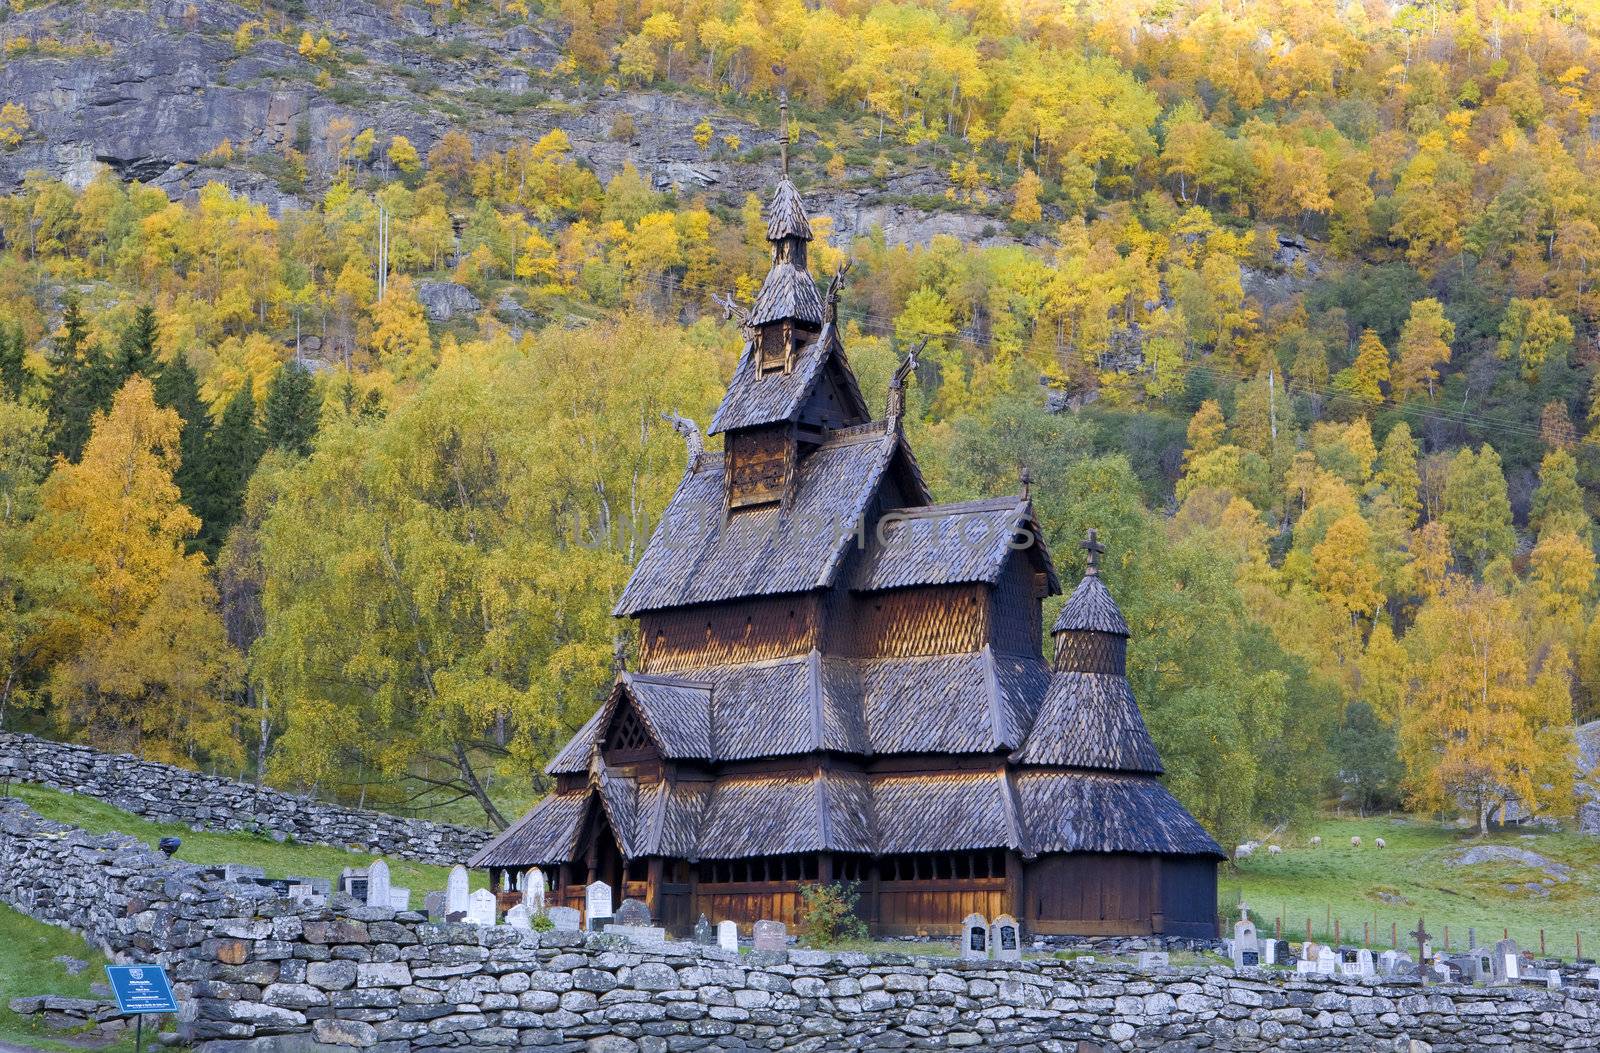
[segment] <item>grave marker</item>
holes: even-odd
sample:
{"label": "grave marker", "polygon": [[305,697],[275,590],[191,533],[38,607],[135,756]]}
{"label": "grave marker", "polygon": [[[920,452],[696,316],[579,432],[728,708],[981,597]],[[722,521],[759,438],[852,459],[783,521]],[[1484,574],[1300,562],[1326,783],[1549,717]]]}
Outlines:
{"label": "grave marker", "polygon": [[996,961],[1021,961],[1020,931],[1016,919],[1008,914],[1002,914],[995,919],[991,926],[990,933],[991,954]]}
{"label": "grave marker", "polygon": [[568,931],[575,932],[580,930],[580,915],[577,909],[565,906],[547,907],[546,913],[556,931]]}
{"label": "grave marker", "polygon": [[1318,955],[1316,959],[1316,972],[1321,975],[1334,975],[1338,967],[1339,961],[1339,955],[1331,948],[1322,945],[1318,950]]}
{"label": "grave marker", "polygon": [[399,888],[391,887],[389,895],[389,908],[397,912],[408,911],[412,891],[408,888]]}
{"label": "grave marker", "polygon": [[1234,936],[1230,949],[1230,957],[1234,968],[1258,968],[1261,963],[1261,949],[1255,924],[1250,920],[1247,907],[1241,904],[1241,917],[1234,927]]}
{"label": "grave marker", "polygon": [[507,910],[504,921],[506,925],[523,930],[531,930],[531,919],[529,909],[525,903],[518,903]]}
{"label": "grave marker", "polygon": [[588,885],[585,891],[585,926],[588,931],[597,931],[602,927],[602,923],[612,918],[612,888],[601,880]]}
{"label": "grave marker", "polygon": [[524,883],[525,888],[524,901],[529,904],[530,910],[536,912],[545,906],[547,888],[544,874],[541,868],[532,868],[527,873]]}
{"label": "grave marker", "polygon": [[763,920],[755,922],[753,944],[755,951],[787,951],[787,929],[783,923],[770,920]]}
{"label": "grave marker", "polygon": [[706,916],[703,912],[699,917],[693,931],[693,943],[702,946],[716,946],[716,938],[715,933]]}
{"label": "grave marker", "polygon": [[1166,968],[1170,967],[1170,956],[1168,951],[1145,951],[1139,953],[1138,962],[1141,970],[1150,970]]}
{"label": "grave marker", "polygon": [[964,960],[985,960],[989,959],[988,921],[982,914],[972,913],[963,919],[960,940],[960,957]]}
{"label": "grave marker", "polygon": [[643,901],[632,898],[626,898],[622,902],[615,915],[616,923],[629,926],[641,926],[646,927],[651,925],[651,915],[648,907]]}
{"label": "grave marker", "polygon": [[390,893],[391,889],[389,867],[383,859],[374,861],[368,868],[367,875],[368,880],[365,900],[366,906],[375,907],[390,908]]}
{"label": "grave marker", "polygon": [[447,895],[444,891],[429,892],[424,898],[423,909],[430,921],[437,922],[444,920]]}
{"label": "grave marker", "polygon": [[722,950],[737,952],[738,948],[738,935],[736,923],[731,920],[723,920],[717,927],[717,944]]}
{"label": "grave marker", "polygon": [[468,924],[491,926],[496,923],[497,905],[494,893],[485,889],[481,889],[469,894],[466,920]]}
{"label": "grave marker", "polygon": [[469,906],[469,897],[470,881],[468,872],[464,866],[458,865],[451,869],[447,881],[445,914],[465,913]]}
{"label": "grave marker", "polygon": [[1521,979],[1520,970],[1520,948],[1515,940],[1507,938],[1497,942],[1493,948],[1492,975],[1494,984],[1507,983]]}

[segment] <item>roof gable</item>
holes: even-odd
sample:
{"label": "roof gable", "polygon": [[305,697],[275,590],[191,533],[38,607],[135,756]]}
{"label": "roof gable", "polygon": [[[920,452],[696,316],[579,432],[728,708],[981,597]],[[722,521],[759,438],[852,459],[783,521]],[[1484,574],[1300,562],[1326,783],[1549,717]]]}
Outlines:
{"label": "roof gable", "polygon": [[[980,501],[888,509],[871,534],[872,546],[857,563],[849,587],[864,592],[904,587],[999,581],[1007,560],[1015,553],[1032,551],[1032,557],[1046,574],[1051,592],[1059,591],[1059,582],[1030,502],[1025,496]],[[1026,547],[1019,547],[1018,538],[1027,537]]]}
{"label": "roof gable", "polygon": [[830,323],[824,327],[818,338],[803,345],[797,352],[793,369],[762,373],[753,341],[747,341],[727,390],[709,426],[710,435],[741,428],[798,420],[804,416],[807,403],[822,382],[831,381],[839,391],[844,425],[868,422],[870,414],[838,338],[836,327]]}

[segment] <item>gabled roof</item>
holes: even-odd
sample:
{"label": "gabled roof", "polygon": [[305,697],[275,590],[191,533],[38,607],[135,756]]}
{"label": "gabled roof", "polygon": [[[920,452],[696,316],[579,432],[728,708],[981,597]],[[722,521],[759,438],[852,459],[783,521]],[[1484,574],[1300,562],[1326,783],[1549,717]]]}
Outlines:
{"label": "gabled roof", "polygon": [[1067,601],[1052,628],[1052,633],[1067,631],[1094,631],[1126,636],[1132,635],[1119,608],[1098,574],[1091,573],[1085,575]]}
{"label": "gabled roof", "polygon": [[707,759],[712,757],[710,708],[711,692],[709,685],[678,679],[623,672],[616,690],[617,694],[627,693],[664,756],[670,759]]}
{"label": "gabled roof", "polygon": [[987,646],[982,651],[963,654],[873,659],[860,662],[861,705],[872,753],[977,753],[1013,749],[1022,743],[1049,674],[1042,661],[1032,657],[995,655]]}
{"label": "gabled roof", "polygon": [[551,794],[540,801],[526,814],[478,851],[466,864],[473,869],[502,866],[519,867],[564,861],[573,857],[581,827],[591,799],[588,788],[570,792]]}
{"label": "gabled roof", "polygon": [[1049,688],[1023,747],[1012,756],[1019,763],[1105,769],[1160,774],[1163,770],[1158,754],[1125,676],[1108,673],[1058,672],[1051,676]]}
{"label": "gabled roof", "polygon": [[797,237],[809,241],[813,237],[804,204],[797,189],[786,176],[779,181],[765,211],[767,219],[767,240],[775,242],[788,237]]}
{"label": "gabled roof", "polygon": [[[849,587],[857,591],[874,591],[901,587],[980,582],[993,583],[998,580],[1012,552],[1033,550],[1047,574],[1051,593],[1059,591],[1058,579],[1028,497],[1008,497],[988,500],[893,509],[885,513],[874,532],[870,549],[857,564]],[[1024,548],[1019,538],[1030,539]]]}
{"label": "gabled roof", "polygon": [[800,462],[790,498],[783,503],[725,514],[723,457],[708,455],[684,475],[613,613],[621,617],[643,611],[754,596],[807,591],[832,585],[852,535],[885,477],[897,462],[916,490],[923,484],[898,429],[880,423],[836,431]]}
{"label": "gabled roof", "polygon": [[846,360],[834,325],[825,326],[818,338],[799,347],[792,369],[786,372],[761,373],[752,341],[747,342],[725,395],[709,426],[708,434],[793,420],[799,417],[807,400],[832,370],[841,394],[856,423],[866,423],[871,416],[856,379]]}

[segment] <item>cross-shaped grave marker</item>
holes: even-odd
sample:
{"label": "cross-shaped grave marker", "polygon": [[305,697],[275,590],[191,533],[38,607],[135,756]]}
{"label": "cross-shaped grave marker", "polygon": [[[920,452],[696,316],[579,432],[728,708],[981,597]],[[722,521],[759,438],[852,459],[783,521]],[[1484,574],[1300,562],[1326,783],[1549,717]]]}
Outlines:
{"label": "cross-shaped grave marker", "polygon": [[1418,974],[1421,982],[1425,987],[1428,982],[1427,976],[1429,967],[1426,956],[1426,945],[1433,937],[1426,931],[1423,917],[1419,917],[1417,929],[1407,934],[1418,941]]}

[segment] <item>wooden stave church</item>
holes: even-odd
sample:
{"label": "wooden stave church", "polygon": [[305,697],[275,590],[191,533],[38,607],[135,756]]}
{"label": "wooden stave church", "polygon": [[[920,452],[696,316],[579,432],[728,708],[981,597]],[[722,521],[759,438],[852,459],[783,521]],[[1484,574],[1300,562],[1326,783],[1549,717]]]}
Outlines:
{"label": "wooden stave church", "polygon": [[682,933],[699,917],[797,922],[804,882],[859,881],[859,910],[875,935],[950,934],[968,913],[1015,915],[1034,934],[1214,936],[1218,845],[1159,782],[1162,767],[1124,673],[1129,628],[1098,574],[1092,534],[1088,569],[1053,626],[1054,661],[1040,654],[1042,599],[1061,590],[1027,493],[985,501],[933,505],[901,426],[906,365],[894,378],[885,419],[873,421],[843,352],[836,319],[838,280],[821,297],[805,266],[810,227],[801,196],[785,175],[766,212],[774,262],[745,321],[747,344],[710,429],[725,440],[722,454],[704,452],[690,425],[688,468],[613,614],[639,623],[638,672],[620,672],[608,699],[547,767],[556,790],[472,858],[510,905],[527,869],[542,868],[554,902],[583,909],[584,887],[596,879],[648,904],[658,923]]}

